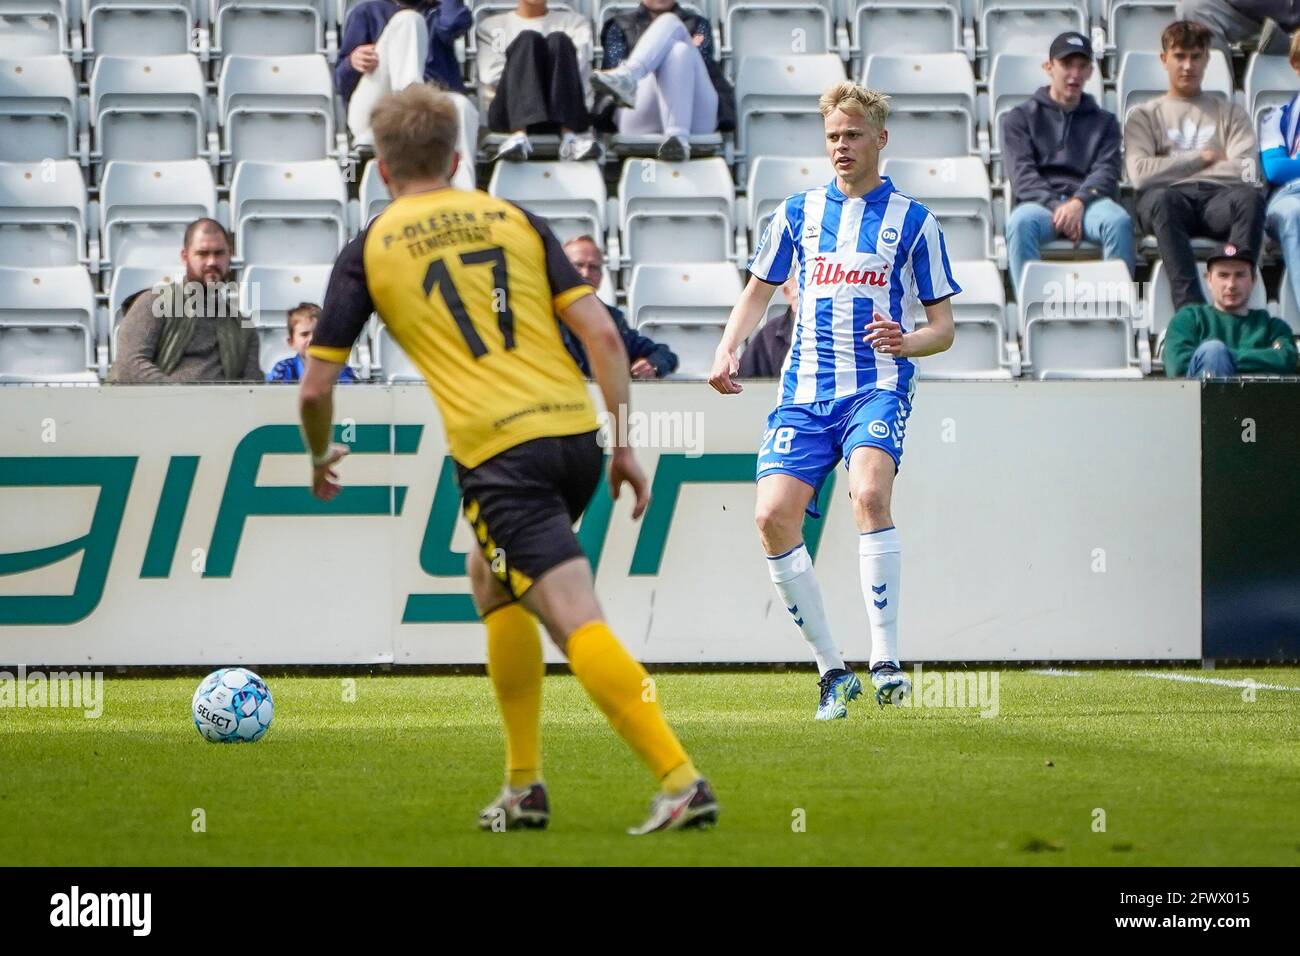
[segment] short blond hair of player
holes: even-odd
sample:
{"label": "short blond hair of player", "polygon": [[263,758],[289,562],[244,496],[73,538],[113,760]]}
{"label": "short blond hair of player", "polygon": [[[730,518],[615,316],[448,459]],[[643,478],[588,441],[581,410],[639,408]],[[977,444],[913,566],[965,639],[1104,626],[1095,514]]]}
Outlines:
{"label": "short blond hair of player", "polygon": [[[540,712],[544,667],[538,618],[567,659],[575,676],[615,729],[657,777],[661,790],[638,834],[715,822],[717,801],[667,723],[658,702],[642,695],[648,676],[612,633],[597,602],[591,567],[572,529],[601,481],[604,456],[586,383],[564,345],[556,315],[585,347],[616,435],[629,406],[627,360],[621,337],[608,312],[568,260],[545,221],[502,199],[449,186],[459,160],[455,152],[456,116],[448,96],[420,84],[380,99],[372,114],[377,160],[394,200],[338,254],[300,392],[301,415],[313,462],[312,493],[328,502],[340,491],[334,466],[348,449],[330,443],[334,382],[356,339],[375,313],[428,383],[440,411],[462,496],[462,509],[479,545],[467,556],[467,575],[487,633],[487,666],[506,732],[506,778],[500,795],[479,814],[480,829],[544,828],[551,812],[541,771]],[[634,519],[641,516],[649,502],[648,483],[630,447],[613,447],[608,477],[614,499],[625,482],[635,493]]]}
{"label": "short blond hair of player", "polygon": [[864,87],[851,81],[843,81],[827,89],[819,98],[819,111],[824,118],[836,110],[861,116],[867,124],[879,132],[886,128],[889,112],[889,97],[884,93]]}

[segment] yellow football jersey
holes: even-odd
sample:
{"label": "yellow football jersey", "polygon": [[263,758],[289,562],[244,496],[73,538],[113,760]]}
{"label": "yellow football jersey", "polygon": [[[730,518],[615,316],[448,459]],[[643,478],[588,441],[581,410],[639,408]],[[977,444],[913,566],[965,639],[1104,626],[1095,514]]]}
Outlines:
{"label": "yellow football jersey", "polygon": [[540,437],[570,435],[595,430],[598,425],[583,376],[563,343],[555,312],[594,290],[577,275],[545,221],[506,201],[483,193],[448,188],[400,197],[387,206],[363,232],[345,246],[336,261],[308,354],[342,364],[372,313],[376,313],[430,386],[443,418],[453,459],[470,468],[520,443]]}

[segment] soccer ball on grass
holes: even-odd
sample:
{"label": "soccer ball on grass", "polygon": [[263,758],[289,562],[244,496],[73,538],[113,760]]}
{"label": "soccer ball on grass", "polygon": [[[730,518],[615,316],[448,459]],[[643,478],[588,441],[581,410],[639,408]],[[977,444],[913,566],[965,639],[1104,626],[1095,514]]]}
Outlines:
{"label": "soccer ball on grass", "polygon": [[245,668],[233,667],[218,670],[210,674],[201,682],[192,699],[192,714],[195,726],[201,735],[209,741],[227,743],[254,742],[262,737],[271,724],[274,708],[269,688],[261,678]]}

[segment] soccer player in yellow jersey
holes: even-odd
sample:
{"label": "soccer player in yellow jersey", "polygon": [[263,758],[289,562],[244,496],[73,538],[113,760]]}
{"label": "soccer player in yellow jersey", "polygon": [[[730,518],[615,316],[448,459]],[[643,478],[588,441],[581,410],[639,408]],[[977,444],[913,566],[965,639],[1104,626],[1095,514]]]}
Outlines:
{"label": "soccer player in yellow jersey", "polygon": [[[482,829],[546,827],[550,808],[541,772],[540,711],[544,666],[537,620],[541,620],[585,690],[661,783],[648,820],[630,832],[639,834],[716,822],[718,803],[666,722],[657,702],[643,694],[647,674],[611,633],[596,599],[592,572],[572,529],[600,482],[603,461],[595,415],[582,376],[564,346],[555,314],[583,342],[616,434],[628,406],[628,362],[619,334],[606,309],[572,267],[547,223],[504,200],[448,186],[456,167],[457,115],[450,99],[418,84],[381,99],[371,115],[379,170],[395,200],[337,256],[300,391],[301,416],[313,463],[312,493],[327,501],[339,492],[335,466],[348,449],[330,443],[333,387],[355,340],[375,312],[430,385],[444,422],[462,494],[463,510],[480,546],[466,561],[475,600],[486,627],[488,668],[506,730],[506,786],[478,818]],[[615,498],[625,481],[637,496],[634,517],[640,518],[649,500],[646,479],[629,447],[615,447],[608,476]]]}

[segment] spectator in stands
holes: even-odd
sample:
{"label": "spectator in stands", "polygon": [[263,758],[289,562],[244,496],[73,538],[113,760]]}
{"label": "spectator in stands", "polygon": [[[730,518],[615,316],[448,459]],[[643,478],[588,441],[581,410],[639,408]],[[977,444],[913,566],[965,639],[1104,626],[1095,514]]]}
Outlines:
{"label": "spectator in stands", "polygon": [[[314,303],[303,302],[287,312],[287,341],[295,354],[278,361],[266,378],[268,382],[298,382],[302,379],[305,366],[307,350],[311,343],[312,335],[321,313],[321,307]],[[357,378],[350,366],[344,365],[338,381],[355,383]]]}
{"label": "spectator in stands", "polygon": [[[629,327],[622,311],[612,304],[605,304],[623,340],[630,363],[630,375],[636,379],[649,379],[666,377],[678,368],[679,359],[668,347],[636,332]],[[565,253],[579,275],[594,289],[599,289],[603,278],[603,254],[592,236],[582,235],[567,241],[564,245]],[[561,322],[560,329],[566,346],[585,376],[591,377],[589,362],[581,342]]]}
{"label": "spectator in stands", "polygon": [[596,100],[596,116],[621,133],[629,135],[664,134],[657,158],[674,163],[690,159],[689,136],[734,128],[734,93],[714,57],[711,23],[706,18],[684,10],[673,0],[643,0],[635,9],[618,13],[607,21],[600,37],[603,50],[602,69],[592,74],[592,87],[606,95]]}
{"label": "spectator in stands", "polygon": [[1169,377],[1217,377],[1247,374],[1294,375],[1297,370],[1297,350],[1289,326],[1262,309],[1250,309],[1248,304],[1256,278],[1254,258],[1247,252],[1228,243],[1218,248],[1207,262],[1206,278],[1213,304],[1184,305],[1173,317],[1166,333],[1164,352],[1165,373]]}
{"label": "spectator in stands", "polygon": [[155,287],[136,296],[117,329],[117,356],[107,380],[116,384],[208,382],[219,381],[262,381],[255,329],[243,327],[230,274],[231,242],[227,231],[215,220],[204,218],[191,222],[185,233],[181,258],[185,268],[185,281]]}
{"label": "spectator in stands", "polygon": [[528,133],[561,133],[560,159],[580,161],[599,157],[599,145],[591,131],[588,84],[593,50],[591,23],[585,15],[569,10],[548,10],[547,0],[520,0],[515,10],[483,19],[477,30],[479,88],[481,100],[487,104],[489,130],[511,134],[498,150],[498,157],[514,161],[526,160],[533,150]]}
{"label": "spectator in stands", "polygon": [[1210,32],[1199,24],[1179,20],[1163,31],[1161,60],[1170,76],[1168,94],[1130,109],[1124,128],[1127,172],[1137,191],[1137,213],[1140,227],[1154,234],[1170,278],[1175,309],[1204,301],[1190,238],[1200,235],[1227,242],[1254,259],[1258,257],[1263,236],[1264,202],[1255,170],[1256,139],[1250,119],[1243,108],[1220,96],[1203,92],[1201,85],[1209,54]]}
{"label": "spectator in stands", "polygon": [[1287,51],[1287,38],[1300,24],[1300,7],[1291,0],[1179,0],[1175,8],[1175,14],[1179,20],[1191,21],[1208,28],[1211,46],[1222,51],[1231,65],[1232,59],[1231,45],[1246,41],[1255,45],[1260,52],[1273,55],[1285,55]]}
{"label": "spectator in stands", "polygon": [[780,287],[788,305],[786,311],[780,316],[768,319],[746,346],[740,357],[738,375],[743,378],[778,378],[790,350],[797,311],[799,306],[798,287],[798,277],[794,274]]}
{"label": "spectator in stands", "polygon": [[1050,82],[1002,118],[1002,152],[1016,205],[1005,226],[1012,283],[1018,288],[1024,263],[1040,258],[1041,243],[1061,236],[1078,244],[1083,238],[1101,245],[1104,259],[1123,259],[1131,275],[1135,267],[1131,218],[1116,200],[1121,172],[1121,138],[1117,117],[1102,108],[1083,90],[1095,67],[1090,39],[1077,32],[1066,32],[1053,39],[1044,68]]}
{"label": "spectator in stands", "polygon": [[453,43],[472,26],[472,15],[464,0],[368,0],[351,11],[345,25],[335,77],[337,88],[347,107],[347,122],[356,146],[373,147],[369,116],[380,96],[418,82],[428,82],[451,93],[461,119],[461,133],[456,148],[463,158],[453,183],[461,188],[473,188],[473,158],[477,150],[478,111],[468,98]]}
{"label": "spectator in stands", "polygon": [[[1288,279],[1296,302],[1300,304],[1300,131],[1296,122],[1300,115],[1300,92],[1291,102],[1270,110],[1261,118],[1259,135],[1262,167],[1267,182],[1277,187],[1266,208],[1266,231],[1280,244]],[[1291,67],[1300,74],[1300,29],[1291,38],[1289,57]]]}

